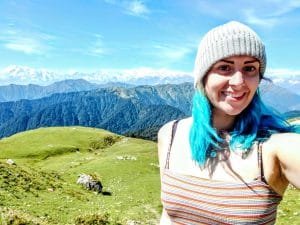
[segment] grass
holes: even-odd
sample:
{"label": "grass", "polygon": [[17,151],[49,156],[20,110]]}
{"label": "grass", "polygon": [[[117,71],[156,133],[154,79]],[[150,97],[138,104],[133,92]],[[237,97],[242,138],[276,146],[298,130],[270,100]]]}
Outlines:
{"label": "grass", "polygon": [[[0,163],[0,216],[7,221],[9,215],[25,224],[24,221],[41,221],[46,224],[74,224],[79,221],[86,220],[94,220],[98,218],[109,221],[109,224],[126,224],[134,221],[138,224],[157,224],[161,210],[160,201],[159,169],[155,166],[157,162],[156,143],[148,141],[122,137],[116,135],[100,129],[76,127],[58,128],[43,128],[18,134],[0,141],[0,150],[1,154]],[[85,189],[76,183],[77,178],[80,173],[88,173],[100,178],[106,192],[112,195],[101,195]],[[116,156],[134,156],[137,160],[118,160]],[[8,158],[13,159],[17,165],[9,165],[5,162]]]}
{"label": "grass", "polygon": [[283,199],[280,205],[279,204],[277,219],[276,225],[285,225],[287,224],[292,225],[296,225],[300,224],[300,191],[292,187],[289,187],[285,194]]}
{"label": "grass", "polygon": [[[157,157],[156,142],[123,137],[100,129],[77,127],[56,127],[54,128],[42,128],[17,134],[8,138],[0,139],[0,224],[76,224],[157,224],[161,213],[159,171]],[[278,210],[277,224],[281,225],[286,224],[293,225],[300,224],[300,191],[289,188]],[[104,186],[103,190],[112,195],[100,195],[86,189],[75,183],[80,173],[87,173],[99,178]],[[6,159],[13,159],[17,165],[10,165],[6,163]],[[121,156],[128,160],[119,160]]]}

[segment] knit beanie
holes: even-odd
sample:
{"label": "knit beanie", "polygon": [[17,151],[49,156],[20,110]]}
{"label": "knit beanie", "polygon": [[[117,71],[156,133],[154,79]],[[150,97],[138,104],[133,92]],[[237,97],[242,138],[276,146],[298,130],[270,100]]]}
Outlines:
{"label": "knit beanie", "polygon": [[240,55],[244,55],[253,57],[259,60],[260,64],[260,76],[262,77],[265,71],[266,65],[266,59],[265,48],[263,43],[259,37],[252,29],[245,25],[240,22],[232,21],[214,28],[207,33],[202,39],[199,45],[194,68],[194,84],[195,88],[203,88],[202,80],[211,67],[218,61],[224,58],[232,56]]}

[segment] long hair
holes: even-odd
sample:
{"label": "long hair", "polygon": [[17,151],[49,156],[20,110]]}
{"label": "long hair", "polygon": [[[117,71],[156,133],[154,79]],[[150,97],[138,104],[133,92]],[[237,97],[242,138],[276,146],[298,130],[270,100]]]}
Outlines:
{"label": "long hair", "polygon": [[[231,136],[229,146],[233,151],[237,149],[247,152],[256,140],[263,140],[269,138],[273,133],[290,132],[300,132],[299,126],[289,124],[281,115],[271,108],[266,106],[262,101],[258,89],[251,102],[243,112],[237,116],[232,130],[230,133]],[[193,122],[190,132],[189,140],[190,142],[192,157],[200,166],[204,166],[209,157],[213,157],[213,153],[212,149],[221,149],[220,144],[223,140],[218,134],[217,130],[212,127],[212,114],[211,109],[212,107],[204,93],[200,90],[197,90],[194,95],[192,112]]]}

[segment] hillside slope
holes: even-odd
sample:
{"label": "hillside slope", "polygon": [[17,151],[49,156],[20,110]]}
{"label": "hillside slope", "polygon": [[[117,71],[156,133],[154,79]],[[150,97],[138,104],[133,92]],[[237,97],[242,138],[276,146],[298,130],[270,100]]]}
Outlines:
{"label": "hillside slope", "polygon": [[[75,224],[76,219],[87,220],[96,217],[103,217],[113,224],[127,224],[134,221],[138,224],[156,224],[161,210],[160,199],[159,171],[157,159],[156,143],[148,141],[124,137],[100,129],[77,127],[54,127],[50,128],[42,128],[21,133],[0,140],[0,217],[3,221],[9,217],[20,218],[26,221],[36,221],[32,224]],[[97,194],[84,188],[76,183],[78,175],[83,173],[90,174],[100,179],[103,185],[103,190],[107,195]],[[6,163],[6,159],[12,159],[17,165],[10,165]],[[4,223],[0,218],[0,224]]]}

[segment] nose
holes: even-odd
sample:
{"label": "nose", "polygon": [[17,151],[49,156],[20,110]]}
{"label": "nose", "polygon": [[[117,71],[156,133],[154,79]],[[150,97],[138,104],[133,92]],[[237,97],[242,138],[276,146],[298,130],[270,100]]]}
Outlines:
{"label": "nose", "polygon": [[229,84],[230,85],[236,86],[243,85],[244,85],[244,78],[243,74],[239,71],[237,71],[230,77]]}

